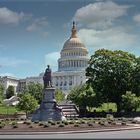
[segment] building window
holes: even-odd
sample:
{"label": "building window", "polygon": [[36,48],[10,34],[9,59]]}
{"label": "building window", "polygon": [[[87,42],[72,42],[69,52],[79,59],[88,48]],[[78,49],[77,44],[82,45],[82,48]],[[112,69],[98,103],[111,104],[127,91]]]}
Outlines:
{"label": "building window", "polygon": [[56,86],[58,86],[58,82],[56,82]]}
{"label": "building window", "polygon": [[61,80],[60,86],[64,85],[63,84],[63,82]]}
{"label": "building window", "polygon": [[67,81],[65,81],[64,86],[66,86],[67,85]]}
{"label": "building window", "polygon": [[69,85],[72,85],[72,81],[71,82],[70,80]]}

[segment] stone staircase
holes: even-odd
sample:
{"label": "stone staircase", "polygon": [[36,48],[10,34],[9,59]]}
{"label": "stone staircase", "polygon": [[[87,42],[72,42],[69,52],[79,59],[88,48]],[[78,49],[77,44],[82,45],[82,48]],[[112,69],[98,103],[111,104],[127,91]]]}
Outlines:
{"label": "stone staircase", "polygon": [[70,102],[61,102],[60,104],[59,102],[59,107],[63,108],[62,109],[62,111],[65,117],[68,118],[74,118],[79,116],[79,111],[76,105]]}

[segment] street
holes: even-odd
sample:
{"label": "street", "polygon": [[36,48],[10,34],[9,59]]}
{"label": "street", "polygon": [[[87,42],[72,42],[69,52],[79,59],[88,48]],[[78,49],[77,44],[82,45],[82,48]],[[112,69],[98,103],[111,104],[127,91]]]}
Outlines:
{"label": "street", "polygon": [[129,138],[134,139],[139,139],[140,137],[140,129],[136,129],[138,130],[131,130],[115,131],[101,132],[79,133],[62,134],[49,134],[45,135],[47,134],[31,135],[2,135],[1,134],[0,139],[98,139],[96,138],[105,139],[131,139]]}

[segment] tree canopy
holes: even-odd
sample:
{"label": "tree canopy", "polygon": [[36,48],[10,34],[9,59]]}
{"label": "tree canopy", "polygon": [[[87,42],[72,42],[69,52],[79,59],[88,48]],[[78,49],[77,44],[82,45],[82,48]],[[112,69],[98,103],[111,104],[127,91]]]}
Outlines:
{"label": "tree canopy", "polygon": [[139,106],[140,108],[140,97],[137,97],[136,94],[133,93],[129,91],[127,91],[125,95],[122,95],[122,109],[125,109],[123,110],[127,112],[132,111],[136,111]]}
{"label": "tree canopy", "polygon": [[0,85],[0,103],[2,103],[4,96],[4,87],[1,83]]}
{"label": "tree canopy", "polygon": [[15,93],[14,86],[11,85],[7,88],[6,93],[6,98],[8,99],[15,95]]}
{"label": "tree canopy", "polygon": [[28,93],[32,95],[38,102],[39,103],[41,103],[42,97],[43,86],[39,83],[28,83],[25,87],[23,91],[23,95],[24,93]]}
{"label": "tree canopy", "polygon": [[[114,51],[103,49],[99,49],[101,50],[97,50],[94,55],[91,56],[89,63],[89,65],[86,70],[86,75],[89,78],[87,82],[88,84],[92,85],[92,86],[95,91],[97,95],[102,101],[103,102],[115,102],[117,105],[117,110],[118,112],[121,111],[121,107],[120,104],[122,100],[122,94],[123,96],[126,92],[127,91],[131,91],[136,87],[133,81],[134,81],[134,75],[137,77],[139,76],[138,72],[140,67],[138,67],[138,63],[136,58],[135,55],[131,54],[130,53],[118,50]],[[137,70],[136,72],[136,68],[137,66]],[[138,78],[135,79],[136,80],[137,79],[138,81]]]}
{"label": "tree canopy", "polygon": [[63,92],[59,89],[56,89],[55,92],[55,98],[58,103],[62,101],[63,99],[64,101],[65,96]]}
{"label": "tree canopy", "polygon": [[96,95],[94,91],[91,86],[90,86],[86,84],[82,84],[77,86],[76,86],[73,88],[72,89],[69,94],[68,93],[67,99],[72,101],[74,103],[79,106],[79,109],[84,109],[86,112],[88,106],[89,108],[95,106],[99,105],[98,104],[96,101]]}
{"label": "tree canopy", "polygon": [[37,107],[38,105],[37,100],[31,95],[32,94],[26,93],[21,96],[19,104],[17,106],[18,109],[21,110],[25,111],[27,116],[27,113],[33,112]]}

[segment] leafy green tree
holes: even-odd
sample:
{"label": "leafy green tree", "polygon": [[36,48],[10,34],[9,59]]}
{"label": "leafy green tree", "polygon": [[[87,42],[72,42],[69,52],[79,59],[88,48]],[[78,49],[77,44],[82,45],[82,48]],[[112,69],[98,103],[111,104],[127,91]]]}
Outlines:
{"label": "leafy green tree", "polygon": [[77,105],[78,105],[80,110],[82,110],[82,112],[86,112],[87,111],[87,107],[90,107],[88,108],[95,106],[99,105],[98,104],[98,102],[96,102],[96,95],[94,91],[91,86],[90,86],[86,84],[80,84],[82,85],[75,86],[70,92],[67,97],[68,100],[70,100]]}
{"label": "leafy green tree", "polygon": [[4,96],[4,87],[1,83],[0,85],[0,105],[2,103]]}
{"label": "leafy green tree", "polygon": [[6,98],[8,99],[15,95],[15,93],[14,86],[11,85],[7,88],[6,93]]}
{"label": "leafy green tree", "polygon": [[122,109],[123,109],[127,112],[134,111],[138,110],[136,109],[140,107],[140,97],[137,97],[136,94],[133,93],[129,91],[127,91],[125,95],[122,95]]}
{"label": "leafy green tree", "polygon": [[132,91],[134,94],[135,92],[137,96],[140,96],[140,58],[139,56],[136,60],[137,64],[136,63],[135,69],[133,73],[132,84]]}
{"label": "leafy green tree", "polygon": [[122,98],[122,94],[123,96],[126,92],[127,91],[131,91],[132,87],[132,83],[133,75],[135,68],[136,64],[136,57],[132,54],[127,53],[129,52],[124,52],[119,50],[113,51],[102,49],[101,50],[97,50],[94,55],[92,55],[90,59],[88,68],[86,70],[86,74],[89,78],[87,82],[89,84],[91,84],[96,93],[99,98],[97,99],[101,98],[102,102],[112,102],[116,103],[117,107],[117,111],[120,112],[121,110],[121,106],[120,106]]}
{"label": "leafy green tree", "polygon": [[32,97],[32,95],[28,93],[25,93],[21,96],[19,104],[17,106],[18,109],[21,110],[25,111],[27,116],[28,112],[29,113],[33,112],[37,107],[38,105],[37,101],[34,97],[33,95]]}
{"label": "leafy green tree", "polygon": [[37,103],[41,103],[42,99],[42,95],[43,87],[40,83],[30,83],[26,85],[24,91],[23,89],[23,93],[30,93],[33,97],[34,95],[34,98],[39,102]]}
{"label": "leafy green tree", "polygon": [[59,103],[64,100],[65,96],[63,92],[59,89],[56,89],[55,92],[55,98],[58,103]]}

